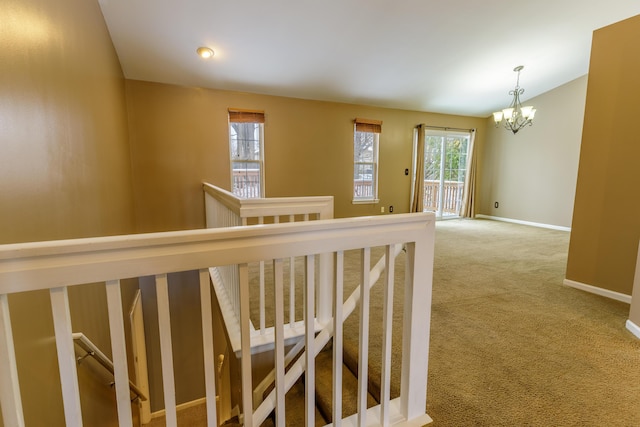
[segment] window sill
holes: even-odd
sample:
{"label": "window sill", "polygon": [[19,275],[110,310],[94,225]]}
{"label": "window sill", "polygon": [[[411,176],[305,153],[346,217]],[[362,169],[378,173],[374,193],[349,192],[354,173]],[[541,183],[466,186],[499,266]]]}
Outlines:
{"label": "window sill", "polygon": [[379,203],[379,199],[375,198],[377,199],[354,199],[352,200],[352,204],[375,204]]}

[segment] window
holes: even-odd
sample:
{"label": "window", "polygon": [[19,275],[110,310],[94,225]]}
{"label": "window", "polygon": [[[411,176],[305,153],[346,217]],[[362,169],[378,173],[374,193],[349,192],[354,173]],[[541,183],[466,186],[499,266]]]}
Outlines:
{"label": "window", "polygon": [[471,132],[427,129],[425,134],[424,157],[424,211],[434,211],[437,217],[459,217],[461,209],[467,170],[467,160],[471,136]]}
{"label": "window", "polygon": [[381,132],[382,121],[362,119],[356,118],[354,126],[354,174],[353,197],[354,203],[361,202],[377,202],[378,194],[378,157],[379,135]]}
{"label": "window", "polygon": [[232,193],[241,198],[259,198],[264,197],[264,150],[263,146],[264,124],[264,112],[260,111],[236,110],[229,109],[229,131]]}

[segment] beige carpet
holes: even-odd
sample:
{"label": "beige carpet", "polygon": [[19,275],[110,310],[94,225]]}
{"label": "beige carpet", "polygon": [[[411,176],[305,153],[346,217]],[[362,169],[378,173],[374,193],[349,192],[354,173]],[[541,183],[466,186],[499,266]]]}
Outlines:
{"label": "beige carpet", "polygon": [[441,221],[437,227],[428,399],[427,410],[437,426],[640,426],[640,342],[625,329],[629,305],[563,286],[569,233],[484,220]]}

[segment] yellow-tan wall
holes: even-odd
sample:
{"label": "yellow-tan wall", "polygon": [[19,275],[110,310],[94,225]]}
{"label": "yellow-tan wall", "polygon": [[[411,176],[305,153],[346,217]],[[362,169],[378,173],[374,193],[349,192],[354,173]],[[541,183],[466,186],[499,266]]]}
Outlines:
{"label": "yellow-tan wall", "polygon": [[640,15],[595,31],[593,37],[582,141],[567,269],[567,279],[627,295],[631,294],[640,234],[640,199],[637,195],[640,181],[640,169],[637,162],[640,157],[640,135],[635,125],[640,113],[638,98],[640,91],[640,51],[636,48],[640,35]]}
{"label": "yellow-tan wall", "polygon": [[634,279],[632,294],[632,301],[630,310],[629,319],[636,327],[640,328],[640,252],[638,258],[636,262],[636,269]]}
{"label": "yellow-tan wall", "polygon": [[125,233],[132,230],[133,220],[131,213],[132,197],[122,72],[97,3],[92,1],[4,0],[0,6],[2,18],[0,60],[2,67],[0,85],[0,190],[3,201],[0,211],[0,243],[5,243]]}
{"label": "yellow-tan wall", "polygon": [[[97,1],[3,0],[0,4],[0,162],[0,243],[10,243],[134,232],[133,200],[126,120],[124,78]],[[64,426],[49,297],[47,291],[12,295],[9,299],[26,425],[35,426]],[[104,285],[94,285],[84,288],[70,288],[71,313],[74,330],[85,332],[110,355],[110,345],[108,330],[102,316],[105,305]],[[115,425],[113,394],[107,383],[96,381],[101,372],[82,365],[79,369],[80,385],[82,392],[92,391],[93,399],[82,399],[83,413],[87,426]],[[129,298],[137,285],[123,289],[125,298]]]}
{"label": "yellow-tan wall", "polygon": [[[403,171],[411,168],[413,129],[418,124],[478,129],[476,139],[477,146],[481,149],[485,136],[486,119],[418,112],[196,88],[127,80],[127,91],[136,217],[139,231],[150,231],[204,227],[203,198],[200,183],[205,180],[229,190],[230,182],[227,111],[229,107],[265,110],[265,185],[267,197],[318,195],[331,195],[335,197],[335,215],[341,217],[381,214],[379,208],[394,205],[394,213],[408,212],[411,180]],[[352,205],[353,144],[353,120],[357,117],[383,120],[380,142],[379,204]]]}
{"label": "yellow-tan wall", "polygon": [[[478,198],[478,213],[489,216],[567,228],[571,226],[586,93],[587,75],[526,101],[524,105],[532,105],[538,110],[533,125],[522,129],[515,135],[502,126],[496,128],[492,117],[487,120],[487,134],[483,152],[482,176]],[[495,209],[494,202],[499,202],[499,207]],[[505,95],[505,104],[509,100]]]}

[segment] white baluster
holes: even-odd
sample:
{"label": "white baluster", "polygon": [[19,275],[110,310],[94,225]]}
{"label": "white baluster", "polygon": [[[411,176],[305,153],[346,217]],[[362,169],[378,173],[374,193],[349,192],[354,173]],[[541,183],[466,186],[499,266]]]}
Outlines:
{"label": "white baluster", "polygon": [[217,426],[216,399],[216,385],[215,383],[216,373],[213,330],[213,321],[211,303],[211,289],[208,269],[201,269],[199,272],[202,325],[203,337],[203,350],[207,415],[207,426],[212,427]]}
{"label": "white baluster", "polygon": [[120,282],[118,279],[112,281],[107,281],[105,286],[107,299],[109,323],[114,371],[114,377],[116,394],[119,427],[132,427],[132,417],[130,397],[129,380],[127,357],[122,305]]}
{"label": "white baluster", "polygon": [[50,295],[60,375],[62,390],[66,427],[78,427],[82,426],[82,418],[77,377],[76,361],[72,336],[72,330],[69,306],[67,287],[50,288]]}
{"label": "white baluster", "polygon": [[173,359],[170,318],[169,305],[168,282],[166,274],[156,275],[156,286],[158,313],[158,318],[160,341],[162,371],[166,424],[167,427],[177,427],[177,421]]}
{"label": "white baluster", "polygon": [[[261,336],[265,334],[265,266],[264,261],[260,261],[259,264],[259,312],[260,332]],[[264,218],[260,215],[258,223],[260,224],[264,224]]]}
{"label": "white baluster", "polygon": [[7,294],[0,294],[0,379],[0,404],[3,420],[5,426],[11,426],[24,427],[24,421],[16,361],[8,300]]}
{"label": "white baluster", "polygon": [[249,289],[248,268],[248,264],[240,264],[239,269],[240,309],[241,345],[241,367],[242,389],[242,402],[244,417],[244,427],[253,427],[253,420],[252,383],[250,329],[249,325],[250,319]]}
{"label": "white baluster", "polygon": [[[293,328],[295,321],[295,257],[290,257],[289,272],[290,281],[289,285],[289,319],[290,327]],[[295,222],[295,215],[289,215],[289,222]]]}
{"label": "white baluster", "polygon": [[392,333],[393,311],[394,277],[395,275],[394,266],[395,257],[393,253],[392,245],[385,246],[385,273],[383,285],[384,287],[383,312],[383,326],[381,377],[380,403],[381,407],[381,422],[383,427],[389,426],[390,377],[391,369],[391,355]]}
{"label": "white baluster", "polygon": [[289,319],[290,327],[293,328],[295,321],[295,257],[290,257],[290,276],[289,299]]}
{"label": "white baluster", "polygon": [[285,386],[284,382],[285,370],[284,339],[284,300],[283,261],[279,259],[273,261],[275,322],[274,328],[275,336],[275,360],[276,374],[275,378],[276,398],[276,427],[285,427]]}
{"label": "white baluster", "polygon": [[306,270],[305,275],[306,279],[304,297],[305,302],[304,307],[305,333],[305,359],[306,365],[305,388],[305,414],[306,426],[315,426],[315,352],[314,348],[315,330],[314,299],[315,258],[312,254],[306,257]]}
{"label": "white baluster", "polygon": [[360,332],[358,366],[358,399],[357,404],[358,416],[358,420],[357,424],[362,427],[366,426],[367,397],[368,391],[368,360],[369,328],[369,305],[370,287],[365,284],[369,284],[370,266],[370,248],[363,248],[361,254],[361,284],[360,288],[361,292],[360,301]]}
{"label": "white baluster", "polygon": [[335,254],[335,272],[334,291],[333,314],[333,327],[334,329],[333,342],[333,427],[340,427],[342,423],[342,379],[343,357],[343,292],[344,270],[344,252],[340,251]]}

